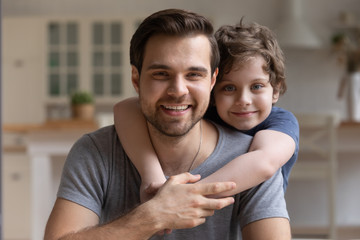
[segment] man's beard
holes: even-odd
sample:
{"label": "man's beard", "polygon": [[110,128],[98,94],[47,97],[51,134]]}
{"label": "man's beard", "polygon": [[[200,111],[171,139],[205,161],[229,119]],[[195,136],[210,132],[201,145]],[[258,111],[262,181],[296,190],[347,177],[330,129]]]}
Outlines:
{"label": "man's beard", "polygon": [[164,121],[153,116],[157,115],[155,114],[151,116],[144,114],[144,115],[146,119],[157,131],[163,135],[170,137],[180,137],[184,136],[201,120],[203,115],[196,116],[192,116],[190,120],[184,123],[175,119],[172,121]]}

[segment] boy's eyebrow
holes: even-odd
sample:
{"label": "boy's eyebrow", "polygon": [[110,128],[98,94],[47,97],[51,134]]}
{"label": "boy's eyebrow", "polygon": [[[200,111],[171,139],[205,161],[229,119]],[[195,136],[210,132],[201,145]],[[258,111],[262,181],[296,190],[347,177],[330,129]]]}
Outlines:
{"label": "boy's eyebrow", "polygon": [[252,82],[261,81],[270,82],[270,79],[268,78],[255,78],[257,79],[253,79]]}

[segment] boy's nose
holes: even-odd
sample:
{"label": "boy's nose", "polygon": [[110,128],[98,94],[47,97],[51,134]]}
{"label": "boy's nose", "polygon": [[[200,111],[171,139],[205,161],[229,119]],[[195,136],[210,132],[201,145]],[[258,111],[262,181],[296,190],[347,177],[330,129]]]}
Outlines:
{"label": "boy's nose", "polygon": [[251,96],[248,92],[244,91],[243,91],[239,93],[237,97],[235,105],[236,103],[236,105],[245,106],[250,105],[252,101]]}
{"label": "boy's nose", "polygon": [[186,81],[183,77],[179,76],[178,76],[173,79],[172,79],[169,87],[167,91],[168,94],[172,96],[177,97],[185,95],[189,93],[187,86]]}

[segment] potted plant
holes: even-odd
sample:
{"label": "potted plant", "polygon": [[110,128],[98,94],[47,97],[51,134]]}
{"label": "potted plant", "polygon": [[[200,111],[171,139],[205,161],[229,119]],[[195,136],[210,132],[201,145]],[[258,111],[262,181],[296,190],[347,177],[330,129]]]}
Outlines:
{"label": "potted plant", "polygon": [[78,92],[74,92],[71,96],[71,106],[72,116],[74,119],[85,120],[93,120],[94,118],[94,108],[95,110],[94,103],[94,99],[91,93],[84,91],[76,91]]}

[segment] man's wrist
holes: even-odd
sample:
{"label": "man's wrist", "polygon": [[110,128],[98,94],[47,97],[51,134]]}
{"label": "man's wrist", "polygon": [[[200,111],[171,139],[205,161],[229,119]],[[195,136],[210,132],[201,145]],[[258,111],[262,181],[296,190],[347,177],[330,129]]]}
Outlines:
{"label": "man's wrist", "polygon": [[123,234],[127,234],[124,236],[132,236],[134,237],[129,239],[147,239],[149,238],[159,231],[163,229],[161,221],[158,221],[154,210],[152,201],[148,201],[140,205],[134,209],[124,216],[120,218],[114,222],[115,226],[124,229]]}

